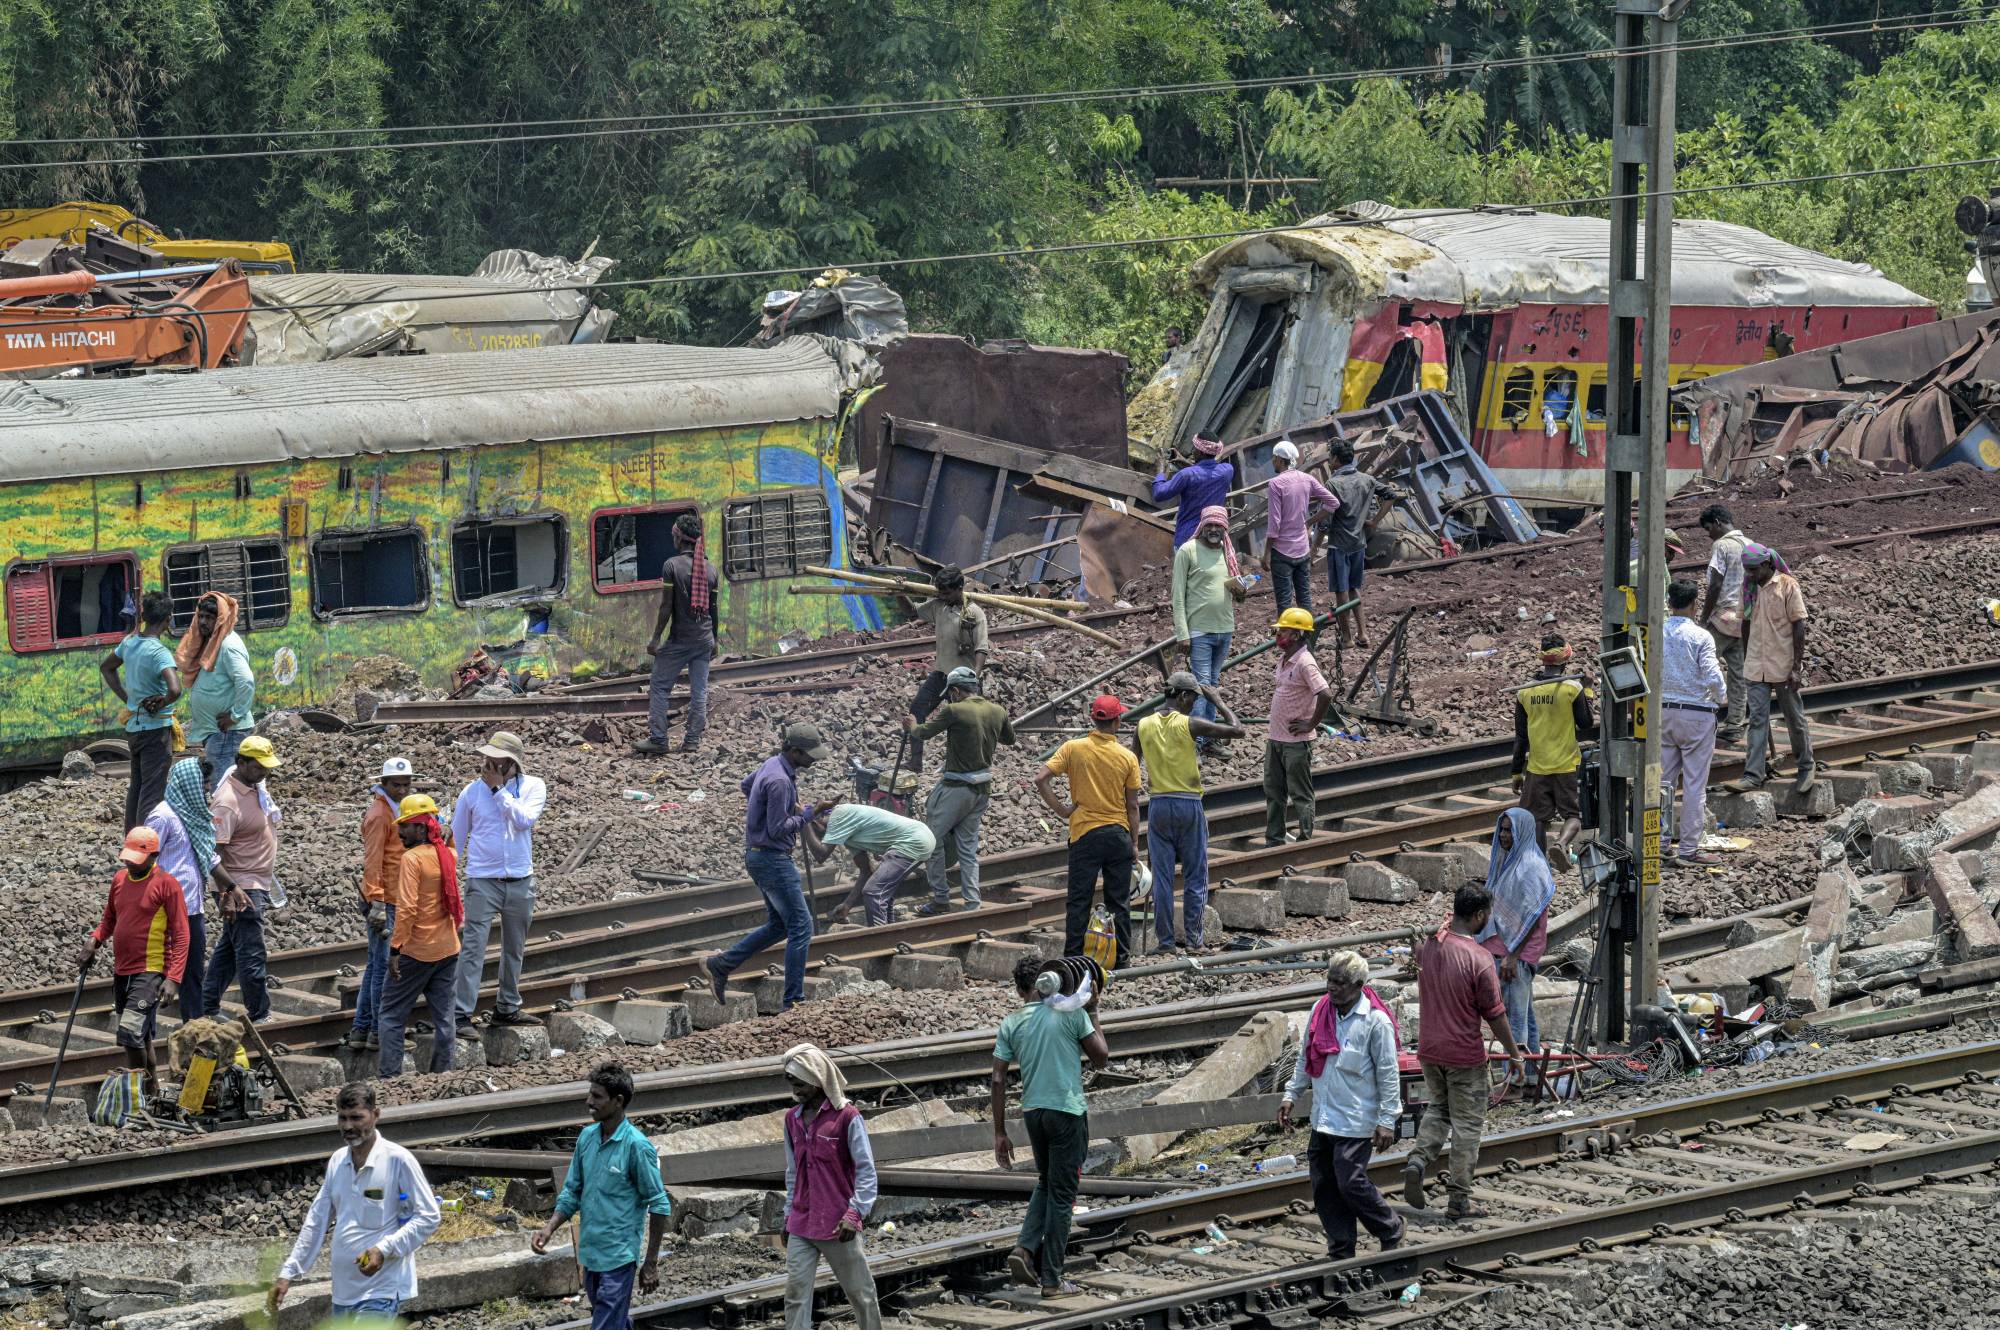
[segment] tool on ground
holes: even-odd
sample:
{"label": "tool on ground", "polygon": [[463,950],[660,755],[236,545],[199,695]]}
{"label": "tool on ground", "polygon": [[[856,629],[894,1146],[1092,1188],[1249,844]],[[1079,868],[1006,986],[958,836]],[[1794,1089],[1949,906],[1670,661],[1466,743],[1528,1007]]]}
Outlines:
{"label": "tool on ground", "polygon": [[1389,633],[1361,667],[1341,704],[1341,710],[1347,715],[1380,723],[1410,726],[1420,735],[1429,736],[1435,732],[1435,721],[1412,714],[1415,703],[1406,654],[1408,628],[1416,610],[1413,606],[1402,613]]}
{"label": "tool on ground", "polygon": [[60,1080],[60,1074],[88,976],[88,968],[84,967],[78,976],[62,1038],[58,1050],[41,1113],[43,1125],[47,1124],[56,1087]]}
{"label": "tool on ground", "polygon": [[305,1117],[305,1109],[299,1097],[290,1084],[282,1068],[246,1012],[240,1022],[247,1043],[254,1049],[270,1070],[277,1086],[288,1101],[287,1113]]}

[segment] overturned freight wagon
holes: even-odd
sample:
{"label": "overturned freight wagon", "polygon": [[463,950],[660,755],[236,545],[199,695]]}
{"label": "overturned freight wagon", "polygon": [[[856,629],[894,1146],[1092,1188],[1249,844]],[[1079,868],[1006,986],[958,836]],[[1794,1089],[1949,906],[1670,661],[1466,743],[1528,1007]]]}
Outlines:
{"label": "overturned freight wagon", "polygon": [[235,595],[259,684],[259,709],[327,701],[357,658],[390,654],[439,687],[472,647],[546,632],[555,655],[607,664],[637,664],[654,616],[673,520],[689,509],[703,514],[727,649],[768,650],[783,636],[878,624],[870,601],[789,597],[784,581],[810,565],[847,562],[834,470],[843,386],[834,362],[808,338],[760,351],[629,344],[551,348],[497,356],[400,356],[117,380],[13,382],[0,389],[0,535],[10,556],[3,573],[6,646],[0,654],[0,764],[44,762],[75,740],[114,729],[117,705],[98,680],[98,663],[124,632],[141,589],[162,588],[172,597],[177,634],[210,588]]}
{"label": "overturned freight wagon", "polygon": [[[1514,208],[1408,211],[1366,201],[1291,229],[1234,240],[1198,260],[1193,276],[1213,294],[1201,330],[1133,400],[1128,419],[1150,462],[1161,448],[1204,430],[1232,442],[1431,388],[1451,394],[1481,459],[1515,497],[1556,503],[1601,501],[1608,327],[1608,222]],[[1932,321],[1936,312],[1925,300],[1864,265],[1841,262],[1733,224],[1689,219],[1674,224],[1671,378],[1678,383],[1804,349]],[[1684,415],[1676,414],[1667,462],[1676,484],[1701,470]]]}

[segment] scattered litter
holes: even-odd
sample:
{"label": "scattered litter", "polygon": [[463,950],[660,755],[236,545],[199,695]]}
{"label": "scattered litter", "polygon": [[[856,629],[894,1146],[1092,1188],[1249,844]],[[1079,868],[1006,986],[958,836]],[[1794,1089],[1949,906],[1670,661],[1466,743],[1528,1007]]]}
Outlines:
{"label": "scattered litter", "polygon": [[1405,1305],[1414,1304],[1422,1294],[1420,1284],[1414,1282],[1403,1289],[1399,1297],[1399,1302]]}
{"label": "scattered litter", "polygon": [[1704,851],[1722,853],[1738,853],[1752,848],[1753,842],[1747,838],[1711,832],[1704,835],[1699,844],[1699,848]]}
{"label": "scattered litter", "polygon": [[885,1234],[894,1234],[897,1230],[897,1226],[893,1220],[889,1220],[884,1222],[880,1227],[879,1231]]}
{"label": "scattered litter", "polygon": [[628,800],[636,802],[646,802],[650,797],[649,793],[639,790],[627,789],[622,792],[622,797]]}
{"label": "scattered litter", "polygon": [[1844,1149],[1868,1152],[1884,1149],[1906,1140],[1906,1136],[1898,1132],[1885,1130],[1864,1132],[1850,1138],[1843,1142]]}
{"label": "scattered litter", "polygon": [[689,803],[700,803],[705,801],[707,797],[705,790],[697,789],[692,791],[686,796]]}

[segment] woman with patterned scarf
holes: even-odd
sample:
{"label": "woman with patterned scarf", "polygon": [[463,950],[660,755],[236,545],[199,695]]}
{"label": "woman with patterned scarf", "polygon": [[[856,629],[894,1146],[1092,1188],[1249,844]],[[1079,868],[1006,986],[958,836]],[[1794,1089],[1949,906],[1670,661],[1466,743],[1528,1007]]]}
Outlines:
{"label": "woman with patterned scarf", "polygon": [[201,757],[182,758],[169,768],[165,796],[143,820],[160,838],[160,866],[181,884],[189,927],[189,948],[178,996],[178,1009],[183,1022],[205,1015],[202,993],[207,955],[204,906],[205,884],[213,880],[219,893],[234,891],[236,886],[219,864]]}

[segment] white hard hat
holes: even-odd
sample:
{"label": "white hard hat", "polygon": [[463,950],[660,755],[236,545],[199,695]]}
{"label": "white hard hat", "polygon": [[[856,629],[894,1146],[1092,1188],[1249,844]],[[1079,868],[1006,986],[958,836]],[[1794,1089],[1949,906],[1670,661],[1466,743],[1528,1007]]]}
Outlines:
{"label": "white hard hat", "polygon": [[1149,865],[1143,861],[1137,863],[1137,879],[1133,887],[1138,895],[1142,900],[1150,895],[1153,882],[1153,873]]}
{"label": "white hard hat", "polygon": [[407,758],[399,757],[391,757],[384,761],[381,772],[382,778],[407,777],[414,775],[412,765]]}
{"label": "white hard hat", "polygon": [[1273,457],[1280,458],[1296,463],[1300,455],[1297,447],[1290,439],[1281,439],[1273,448]]}

